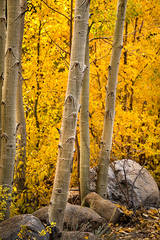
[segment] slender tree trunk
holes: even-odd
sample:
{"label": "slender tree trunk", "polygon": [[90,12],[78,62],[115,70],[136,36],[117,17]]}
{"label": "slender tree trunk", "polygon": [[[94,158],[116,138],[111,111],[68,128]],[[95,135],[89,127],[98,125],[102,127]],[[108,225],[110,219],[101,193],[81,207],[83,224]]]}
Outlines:
{"label": "slender tree trunk", "polygon": [[71,0],[71,4],[70,11],[71,11],[70,16],[70,55],[71,53],[72,39],[73,23],[72,25],[73,15],[73,0]]}
{"label": "slender tree trunk", "polygon": [[57,164],[55,177],[52,195],[50,204],[49,209],[49,218],[50,224],[52,221],[56,222],[56,226],[62,231],[63,225],[64,212],[66,205],[70,181],[70,177],[72,166],[75,138],[76,134],[77,118],[79,107],[80,92],[84,73],[85,69],[85,53],[86,39],[88,27],[89,7],[89,1],[80,0],[76,0],[75,9],[74,25],[73,34],[72,46],[70,68],[69,73],[68,84],[64,106],[64,110],[63,114],[61,131]]}
{"label": "slender tree trunk", "polygon": [[[14,182],[17,188],[19,193],[20,193],[24,190],[25,182],[26,159],[26,124],[24,111],[23,100],[23,94],[22,87],[23,83],[22,70],[21,63],[20,61],[19,70],[18,82],[17,91],[16,108],[16,112],[17,132],[17,152],[16,156],[15,173],[15,180]],[[22,45],[24,28],[24,20],[26,7],[26,0],[20,0],[21,12],[20,22],[20,26],[19,49],[19,56],[21,62],[22,49]]]}
{"label": "slender tree trunk", "polygon": [[[128,35],[128,22],[126,22],[125,27],[125,32],[124,43],[125,47],[127,45]],[[127,48],[124,52],[124,65],[127,65]]]}
{"label": "slender tree trunk", "polygon": [[[78,184],[79,196],[80,194],[80,148],[78,138],[77,132],[76,132],[75,147],[76,154],[77,166],[77,170]],[[80,202],[81,204],[81,200],[80,198]]]}
{"label": "slender tree trunk", "polygon": [[88,32],[86,43],[85,62],[86,67],[87,67],[84,75],[82,87],[81,96],[81,100],[80,119],[80,186],[81,202],[83,202],[83,198],[89,193],[89,169],[90,151],[90,147],[89,128],[89,34]]}
{"label": "slender tree trunk", "polygon": [[138,17],[136,17],[135,21],[135,25],[133,39],[133,44],[135,42],[136,38],[137,29],[138,23]]}
{"label": "slender tree trunk", "polygon": [[5,12],[6,4],[6,0],[1,0],[0,3],[0,185],[2,185],[3,167],[3,162],[1,156],[1,136],[2,132],[1,115],[1,111],[2,93],[2,88],[4,76],[4,65],[5,49],[6,31],[6,21]]}
{"label": "slender tree trunk", "polygon": [[123,33],[124,25],[127,0],[119,0],[118,3],[117,17],[114,35],[113,45],[112,52],[111,60],[109,68],[108,85],[106,88],[106,105],[104,121],[104,125],[102,137],[101,148],[99,162],[99,167],[97,179],[97,193],[101,195],[103,198],[107,198],[108,167],[109,165],[110,159],[110,155],[112,143],[113,125],[114,124],[115,108],[116,90],[118,74],[121,52],[123,45]]}
{"label": "slender tree trunk", "polygon": [[17,149],[15,167],[15,177],[14,183],[17,188],[18,192],[20,193],[24,190],[25,186],[25,181],[26,161],[26,124],[24,112],[23,101],[23,94],[22,90],[23,78],[22,76],[21,65],[19,70],[20,70],[18,78],[17,95],[16,111],[17,131]]}
{"label": "slender tree trunk", "polygon": [[[127,111],[127,105],[128,91],[128,83],[126,83],[124,87],[124,90],[125,94],[123,98],[123,110],[126,111]],[[126,20],[125,29],[125,33],[124,42],[124,46],[128,45],[127,44],[128,36],[128,23]],[[127,49],[125,49],[124,54],[124,65],[127,65],[128,55],[127,56],[128,52]]]}
{"label": "slender tree trunk", "polygon": [[[129,110],[132,111],[133,109],[133,102],[134,88],[135,81],[131,79],[131,84],[130,93],[131,91],[130,95],[129,106]],[[135,22],[134,33],[134,37],[132,42],[134,43],[132,44],[135,44],[136,38],[137,29],[138,23],[138,17],[136,17]]]}
{"label": "slender tree trunk", "polygon": [[[14,170],[14,166],[16,147],[16,98],[17,84],[19,65],[19,27],[20,7],[19,0],[7,0],[7,30],[6,47],[5,60],[4,83],[3,89],[2,120],[3,118],[2,125],[2,147],[1,151],[3,164],[4,167],[3,172],[3,178],[2,180],[3,186],[7,188],[9,195],[12,191],[13,175]],[[6,218],[9,217],[10,198],[8,198],[7,205]]]}
{"label": "slender tree trunk", "polygon": [[[38,132],[38,139],[36,144],[36,148],[38,149],[40,141],[40,126],[38,114],[38,107],[40,92],[40,74],[41,70],[40,61],[40,49],[41,39],[41,35],[42,25],[40,20],[39,22],[38,36],[37,47],[37,65],[36,82],[36,92],[34,108],[34,115],[36,123],[36,125]],[[41,5],[40,8],[41,10]]]}

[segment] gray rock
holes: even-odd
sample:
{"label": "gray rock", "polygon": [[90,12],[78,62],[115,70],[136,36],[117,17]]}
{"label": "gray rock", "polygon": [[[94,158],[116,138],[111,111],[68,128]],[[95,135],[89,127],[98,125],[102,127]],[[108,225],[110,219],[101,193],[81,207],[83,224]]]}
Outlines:
{"label": "gray rock", "polygon": [[[64,216],[64,229],[74,231],[78,230],[83,229],[83,231],[93,231],[93,229],[96,229],[103,224],[104,224],[105,220],[94,211],[92,209],[85,207],[84,207],[77,205],[73,205],[69,203],[67,203],[67,204]],[[47,223],[47,225],[49,221],[48,218],[48,207],[44,207],[34,212],[33,215],[39,218],[42,222],[43,223]]]}
{"label": "gray rock", "polygon": [[87,207],[83,207],[78,205],[74,205],[67,203],[67,206],[65,212],[64,219],[64,223],[65,229],[74,230],[72,231],[79,230],[87,231],[91,232],[95,229],[96,229],[100,226],[105,223],[105,220],[98,214],[93,210]]}
{"label": "gray rock", "polygon": [[43,224],[47,224],[48,226],[49,222],[48,210],[48,206],[44,206],[46,207],[43,207],[37,210],[33,213],[34,216],[40,219],[40,220]]}
{"label": "gray rock", "polygon": [[144,207],[158,207],[160,198],[159,194],[159,190],[157,185],[155,181],[151,175],[148,170],[141,166],[137,163],[135,161],[123,159],[124,160],[120,160],[116,161],[110,165],[108,175],[108,198],[113,201],[117,202],[123,205],[126,205],[133,208]]}
{"label": "gray rock", "polygon": [[[30,214],[25,214],[27,215],[18,215],[1,222],[0,225],[0,239],[5,240],[14,240],[21,239],[25,240],[30,239],[30,240],[34,239],[39,240],[47,240],[49,239],[49,235],[47,232],[45,236],[40,236],[40,232],[45,229],[40,220],[34,216]],[[18,234],[21,233],[21,238],[18,237]]]}

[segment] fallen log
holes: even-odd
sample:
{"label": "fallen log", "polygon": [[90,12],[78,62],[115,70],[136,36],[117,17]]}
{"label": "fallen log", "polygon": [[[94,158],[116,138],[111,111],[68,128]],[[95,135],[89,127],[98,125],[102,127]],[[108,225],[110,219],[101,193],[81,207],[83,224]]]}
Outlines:
{"label": "fallen log", "polygon": [[88,204],[90,208],[100,215],[102,217],[108,222],[114,223],[118,222],[123,213],[122,212],[116,205],[109,200],[106,200],[101,197],[101,196],[94,192],[90,192],[84,199],[84,204]]}

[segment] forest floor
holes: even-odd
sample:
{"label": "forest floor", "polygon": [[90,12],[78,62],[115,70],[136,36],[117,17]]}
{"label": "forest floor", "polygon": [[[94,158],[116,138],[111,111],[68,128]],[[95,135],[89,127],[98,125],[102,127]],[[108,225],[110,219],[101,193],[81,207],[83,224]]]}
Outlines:
{"label": "forest floor", "polygon": [[[98,240],[160,240],[160,205],[159,208],[152,208],[148,209],[142,208],[135,211],[129,209],[125,206],[120,205],[116,204],[117,207],[121,209],[124,214],[120,220],[119,223],[113,224],[109,223],[107,227],[101,227],[94,232]],[[80,204],[78,196],[73,202],[70,203],[74,204]]]}
{"label": "forest floor", "polygon": [[122,219],[122,222],[118,224],[114,225],[110,225],[110,229],[106,234],[102,235],[100,239],[107,240],[121,240],[119,239],[128,240],[160,240],[160,209],[152,209],[148,210],[142,209],[135,212],[129,211],[128,212],[127,208],[125,213],[127,217],[126,219]]}

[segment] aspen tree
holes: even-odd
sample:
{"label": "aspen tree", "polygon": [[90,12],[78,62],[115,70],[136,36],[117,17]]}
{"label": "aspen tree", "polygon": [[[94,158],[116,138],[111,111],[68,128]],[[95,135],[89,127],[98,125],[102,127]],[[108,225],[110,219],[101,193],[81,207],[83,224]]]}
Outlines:
{"label": "aspen tree", "polygon": [[71,55],[70,66],[66,96],[64,106],[61,131],[60,137],[58,157],[55,177],[53,189],[50,203],[49,208],[49,222],[56,222],[56,226],[62,231],[63,225],[64,212],[66,205],[72,168],[73,155],[74,151],[74,147],[76,132],[77,121],[77,117],[79,109],[80,93],[82,82],[85,70],[85,52],[87,32],[88,28],[89,8],[89,0],[76,0],[75,7],[74,25],[73,32],[73,37],[71,51]]}
{"label": "aspen tree", "polygon": [[16,112],[17,132],[17,151],[16,155],[15,172],[15,179],[14,183],[15,183],[18,190],[18,192],[22,192],[24,189],[25,180],[26,160],[26,124],[24,112],[23,99],[23,93],[22,88],[23,82],[22,71],[21,60],[22,50],[22,46],[24,27],[24,20],[26,7],[27,7],[26,0],[20,0],[21,13],[20,18],[19,29],[20,33],[19,38],[19,56],[20,62],[19,66],[18,83],[17,89],[16,104]]}
{"label": "aspen tree", "polygon": [[80,186],[81,202],[83,202],[83,198],[89,193],[89,169],[90,151],[90,147],[89,128],[89,66],[89,32],[87,36],[86,44],[85,61],[86,69],[83,80],[81,95],[81,99],[80,118]]}
{"label": "aspen tree", "polygon": [[[13,176],[14,168],[15,157],[16,147],[16,99],[17,83],[19,67],[19,27],[20,7],[19,0],[7,0],[7,27],[6,46],[5,59],[4,82],[2,97],[3,101],[2,108],[3,106],[2,115],[2,147],[1,151],[3,164],[4,167],[2,180],[3,186],[7,188],[9,195],[12,191]],[[6,218],[9,217],[10,198],[7,202]]]}
{"label": "aspen tree", "polygon": [[104,124],[101,145],[101,149],[100,153],[98,169],[97,184],[97,193],[101,195],[103,198],[107,198],[107,186],[108,170],[110,159],[110,154],[112,145],[113,123],[114,125],[115,108],[116,92],[118,73],[120,60],[121,52],[123,45],[123,33],[125,18],[127,0],[119,0],[118,3],[117,14],[117,18],[115,28],[113,41],[112,54],[110,63],[109,67],[108,82],[106,89],[106,104],[105,109]]}
{"label": "aspen tree", "polygon": [[0,3],[0,185],[2,185],[3,161],[2,163],[1,152],[1,136],[2,132],[1,117],[1,111],[2,93],[2,88],[4,76],[4,63],[5,49],[6,31],[6,21],[5,12],[6,4],[6,0],[1,0]]}

